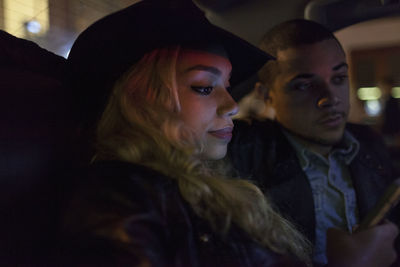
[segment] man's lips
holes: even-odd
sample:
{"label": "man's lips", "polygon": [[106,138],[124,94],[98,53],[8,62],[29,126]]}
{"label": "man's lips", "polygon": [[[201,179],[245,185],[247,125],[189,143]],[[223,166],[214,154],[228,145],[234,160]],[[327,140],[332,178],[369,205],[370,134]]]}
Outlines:
{"label": "man's lips", "polygon": [[345,117],[344,113],[340,112],[336,112],[334,113],[328,114],[318,121],[319,123],[320,124],[325,125],[329,127],[335,127],[341,125],[343,122]]}
{"label": "man's lips", "polygon": [[230,140],[232,137],[232,133],[233,127],[227,127],[225,128],[213,131],[209,131],[208,133],[217,138],[225,140]]}

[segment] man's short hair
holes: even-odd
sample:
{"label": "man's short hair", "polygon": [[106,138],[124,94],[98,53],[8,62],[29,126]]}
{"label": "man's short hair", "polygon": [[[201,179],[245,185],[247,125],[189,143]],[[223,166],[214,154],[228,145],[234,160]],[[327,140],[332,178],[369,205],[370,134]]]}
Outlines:
{"label": "man's short hair", "polygon": [[[271,55],[277,58],[278,51],[301,45],[312,44],[328,39],[334,39],[340,44],[339,42],[331,31],[320,24],[309,20],[301,19],[294,19],[282,23],[275,26],[266,33],[262,39],[259,48]],[[271,60],[261,68],[258,74],[260,81],[266,85],[271,86],[276,75],[278,74],[278,70],[276,61]]]}

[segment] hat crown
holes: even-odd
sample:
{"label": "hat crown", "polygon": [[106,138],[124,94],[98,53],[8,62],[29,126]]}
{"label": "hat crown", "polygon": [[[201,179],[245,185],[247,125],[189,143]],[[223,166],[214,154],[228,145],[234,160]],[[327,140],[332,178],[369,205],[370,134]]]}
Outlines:
{"label": "hat crown", "polygon": [[177,45],[195,47],[204,44],[220,44],[224,47],[233,66],[231,82],[232,86],[256,71],[269,58],[265,53],[230,33],[210,23],[205,16],[203,11],[190,0],[144,0],[111,14],[94,23],[81,33],[75,42],[68,57],[69,75],[69,81],[72,86],[82,98],[82,106],[97,106],[93,112],[101,111],[115,81],[135,63],[147,53],[155,49]]}

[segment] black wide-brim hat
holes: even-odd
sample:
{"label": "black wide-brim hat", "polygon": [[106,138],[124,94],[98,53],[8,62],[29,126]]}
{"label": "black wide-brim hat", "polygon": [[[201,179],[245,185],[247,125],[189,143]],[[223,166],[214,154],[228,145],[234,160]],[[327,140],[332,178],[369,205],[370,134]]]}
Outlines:
{"label": "black wide-brim hat", "polygon": [[222,44],[227,53],[232,65],[231,85],[234,86],[249,77],[272,57],[254,46],[234,35],[210,23],[206,18],[203,12],[189,0],[144,0],[105,17],[97,21],[80,34],[73,45],[68,58],[69,76],[68,80],[81,101],[80,106],[81,119],[96,120],[104,109],[108,96],[115,81],[145,54],[155,49],[175,45],[192,45],[208,43],[215,43]]}

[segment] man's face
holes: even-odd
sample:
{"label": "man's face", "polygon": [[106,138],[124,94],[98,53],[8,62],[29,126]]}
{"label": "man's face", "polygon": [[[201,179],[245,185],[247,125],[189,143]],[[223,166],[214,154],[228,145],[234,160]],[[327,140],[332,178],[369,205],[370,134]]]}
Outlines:
{"label": "man's face", "polygon": [[320,145],[330,146],[338,142],[342,137],[349,110],[349,94],[348,67],[344,53],[335,39],[329,39],[312,44],[302,45],[298,47],[278,51],[277,58],[277,63],[279,72],[274,81],[270,95],[271,102],[276,111],[276,118],[285,128],[309,142]]}

